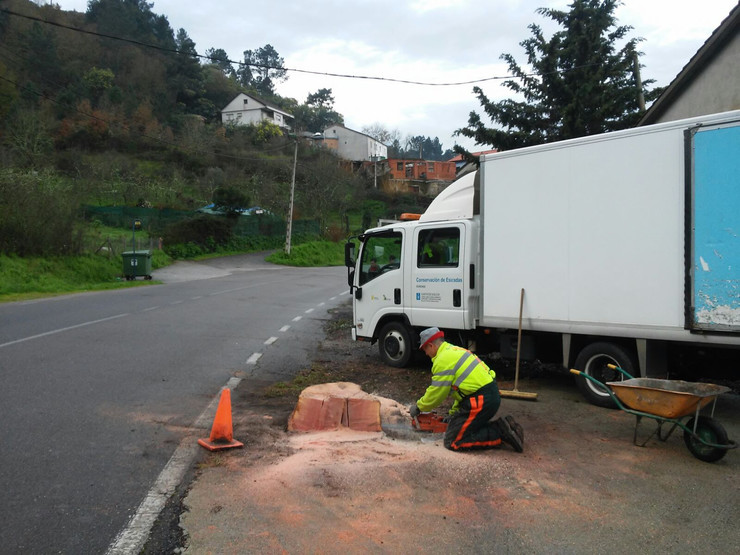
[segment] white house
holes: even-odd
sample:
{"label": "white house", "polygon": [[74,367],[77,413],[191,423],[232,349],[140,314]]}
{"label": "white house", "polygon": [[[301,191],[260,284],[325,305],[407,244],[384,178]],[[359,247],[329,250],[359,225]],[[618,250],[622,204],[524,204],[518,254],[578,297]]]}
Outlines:
{"label": "white house", "polygon": [[324,145],[329,148],[336,150],[338,155],[344,159],[354,161],[370,161],[387,158],[387,146],[368,135],[347,128],[341,125],[334,125],[324,130]]}
{"label": "white house", "polygon": [[221,112],[222,124],[242,124],[240,125],[258,124],[264,121],[268,121],[275,124],[284,129],[290,129],[294,118],[292,115],[282,110],[276,106],[256,97],[248,95],[244,93],[239,93]]}

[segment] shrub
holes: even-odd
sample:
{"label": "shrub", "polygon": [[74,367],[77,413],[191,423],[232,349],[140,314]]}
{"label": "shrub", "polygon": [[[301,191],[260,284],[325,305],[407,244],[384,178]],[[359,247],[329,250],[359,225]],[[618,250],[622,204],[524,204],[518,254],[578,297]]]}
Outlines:
{"label": "shrub", "polygon": [[192,243],[209,252],[216,246],[226,245],[233,237],[233,223],[226,218],[217,216],[200,216],[178,222],[167,227],[162,235],[165,245],[175,245]]}
{"label": "shrub", "polygon": [[80,192],[71,181],[48,172],[0,170],[0,252],[22,256],[43,255],[75,254],[80,251],[81,236],[78,224],[79,220]]}

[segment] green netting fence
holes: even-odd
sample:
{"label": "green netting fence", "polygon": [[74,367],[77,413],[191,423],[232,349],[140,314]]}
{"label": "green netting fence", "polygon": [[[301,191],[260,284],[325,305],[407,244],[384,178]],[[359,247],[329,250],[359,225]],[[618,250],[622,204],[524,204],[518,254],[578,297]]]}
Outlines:
{"label": "green netting fence", "polygon": [[[170,225],[186,219],[204,215],[198,212],[169,209],[162,209],[131,207],[121,206],[117,207],[83,206],[85,218],[91,221],[97,220],[106,226],[130,229],[134,220],[141,220],[142,228],[154,234]],[[282,218],[269,214],[240,216],[234,229],[234,234],[243,237],[258,235],[271,236],[286,236],[286,222]],[[318,220],[294,220],[292,224],[292,234],[320,235],[320,226]],[[219,218],[224,216],[205,216]]]}

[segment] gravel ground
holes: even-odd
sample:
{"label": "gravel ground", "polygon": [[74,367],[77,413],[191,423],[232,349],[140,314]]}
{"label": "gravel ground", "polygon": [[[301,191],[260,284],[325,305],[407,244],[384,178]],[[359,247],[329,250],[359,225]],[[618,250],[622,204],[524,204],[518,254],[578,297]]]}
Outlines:
{"label": "gravel ground", "polygon": [[[388,424],[387,433],[367,434],[350,433],[290,434],[284,430],[301,387],[280,394],[268,384],[245,379],[232,397],[235,435],[246,447],[219,454],[204,454],[190,483],[170,505],[148,547],[148,552],[227,553],[266,552],[305,553],[487,552],[506,553],[730,553],[740,547],[739,454],[736,449],[714,464],[698,461],[686,448],[679,429],[664,442],[652,437],[643,448],[632,444],[635,418],[625,412],[594,407],[583,400],[568,374],[541,367],[523,368],[519,390],[539,393],[537,402],[503,399],[500,414],[512,414],[525,428],[525,451],[519,455],[509,448],[461,454],[445,450],[438,435],[393,432],[408,421],[402,416]],[[375,346],[350,341],[348,326],[352,311],[345,305],[327,316],[326,339],[301,374],[307,385],[318,375],[323,382],[350,381],[393,404],[406,405],[422,394],[429,380],[428,361],[400,371],[380,364]],[[719,398],[715,417],[723,424],[732,440],[740,437],[740,397],[732,393]],[[512,389],[510,364],[493,363],[499,374],[501,389]],[[643,420],[640,433],[646,439],[656,424]]]}

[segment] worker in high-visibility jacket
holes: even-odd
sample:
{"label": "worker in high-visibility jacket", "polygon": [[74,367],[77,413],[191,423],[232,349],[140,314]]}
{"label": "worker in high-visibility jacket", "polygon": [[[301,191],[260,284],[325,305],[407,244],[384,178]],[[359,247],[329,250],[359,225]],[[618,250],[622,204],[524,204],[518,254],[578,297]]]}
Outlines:
{"label": "worker in high-visibility jacket", "polygon": [[454,401],[446,418],[448,425],[444,438],[444,446],[450,450],[483,449],[499,447],[503,441],[519,452],[523,451],[523,428],[510,416],[491,421],[499,408],[501,400],[494,372],[474,354],[463,348],[452,345],[444,340],[444,333],[434,327],[423,330],[420,335],[420,347],[432,360],[432,382],[422,397],[409,408],[412,418],[423,412],[428,412],[439,406],[452,394]]}

